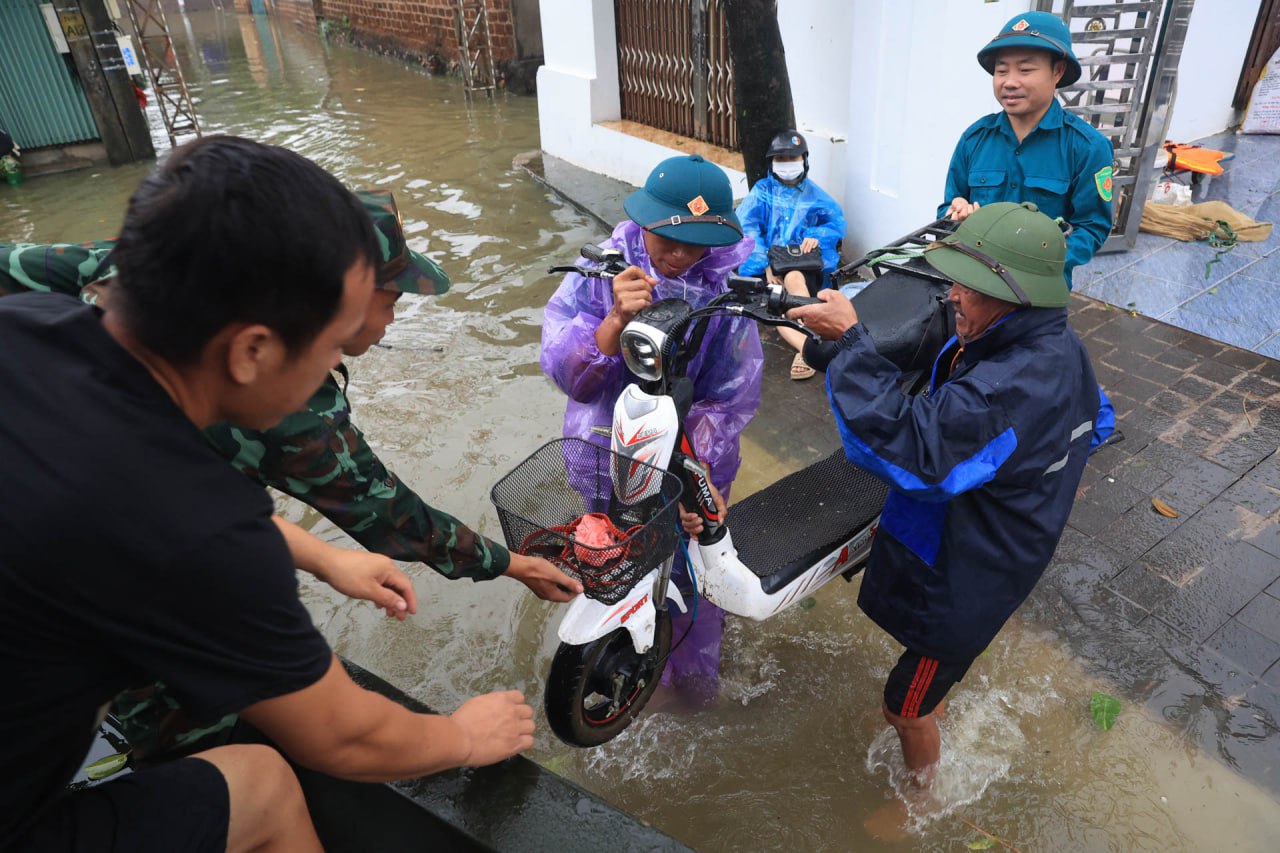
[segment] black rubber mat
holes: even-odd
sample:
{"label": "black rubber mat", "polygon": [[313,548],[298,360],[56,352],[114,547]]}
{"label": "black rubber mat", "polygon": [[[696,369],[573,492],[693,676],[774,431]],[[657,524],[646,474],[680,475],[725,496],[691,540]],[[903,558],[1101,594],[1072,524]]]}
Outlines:
{"label": "black rubber mat", "polygon": [[761,578],[763,590],[771,593],[784,587],[816,562],[873,520],[880,513],[889,488],[870,474],[848,462],[842,449],[830,456],[780,480],[734,505],[729,516],[729,525],[740,560]]}

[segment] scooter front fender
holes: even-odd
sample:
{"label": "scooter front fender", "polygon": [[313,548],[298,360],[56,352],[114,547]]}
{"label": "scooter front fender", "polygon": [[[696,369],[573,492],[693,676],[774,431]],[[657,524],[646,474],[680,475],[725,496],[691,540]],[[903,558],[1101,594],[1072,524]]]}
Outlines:
{"label": "scooter front fender", "polygon": [[[652,594],[660,574],[659,569],[654,569],[634,586],[626,598],[613,604],[605,604],[580,594],[570,603],[558,629],[558,636],[562,642],[573,645],[582,645],[605,636],[619,628],[625,628],[630,634],[637,653],[645,653],[653,645],[657,616]],[[674,583],[668,582],[667,599],[674,602],[682,613],[687,610],[680,592]]]}

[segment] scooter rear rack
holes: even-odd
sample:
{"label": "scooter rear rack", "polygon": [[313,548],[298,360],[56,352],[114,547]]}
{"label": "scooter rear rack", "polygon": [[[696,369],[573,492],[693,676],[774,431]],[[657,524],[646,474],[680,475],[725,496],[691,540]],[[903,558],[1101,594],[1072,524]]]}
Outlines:
{"label": "scooter rear rack", "polygon": [[920,257],[905,259],[877,260],[902,253],[917,253],[934,242],[953,233],[958,223],[945,219],[939,219],[898,239],[887,245],[870,251],[864,256],[833,271],[831,277],[835,287],[858,277],[858,270],[867,265],[877,278],[887,270],[898,269],[928,279],[934,280],[945,286],[949,286],[949,280],[931,267]]}

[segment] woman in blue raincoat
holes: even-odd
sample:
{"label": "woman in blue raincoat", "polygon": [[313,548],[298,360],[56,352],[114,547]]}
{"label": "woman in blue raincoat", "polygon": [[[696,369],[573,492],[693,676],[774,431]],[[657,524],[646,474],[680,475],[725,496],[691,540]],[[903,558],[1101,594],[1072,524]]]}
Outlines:
{"label": "woman in blue raincoat", "polygon": [[[838,245],[845,235],[845,217],[839,204],[807,176],[809,171],[808,148],[804,137],[796,131],[788,129],[776,134],[766,154],[770,172],[757,182],[738,207],[737,214],[745,233],[755,241],[752,253],[739,269],[742,275],[758,276],[765,272],[772,281],[779,281],[794,295],[813,295],[840,263]],[[791,377],[798,380],[812,377],[815,371],[805,363],[801,353],[806,336],[794,330],[779,328],[780,335],[798,351],[791,366]],[[790,254],[784,251],[786,247],[793,247]]]}
{"label": "woman in blue raincoat", "polygon": [[[623,203],[630,220],[620,223],[602,247],[619,250],[632,266],[611,281],[568,274],[545,309],[540,362],[544,371],[568,396],[563,433],[608,447],[613,406],[625,386],[637,380],[624,365],[619,348],[620,331],[643,307],[663,298],[680,298],[696,309],[727,290],[727,276],[747,258],[753,242],[743,234],[733,211],[730,182],[719,168],[695,155],[666,159],[652,171],[645,185]],[[694,382],[694,401],[684,427],[697,456],[708,466],[712,483],[726,502],[740,463],[740,434],[759,408],[763,355],[755,323],[744,318],[714,317],[686,373]],[[716,699],[723,611],[704,601],[698,607],[696,623],[669,660],[662,680],[687,704],[698,708]],[[688,626],[689,614],[673,613],[673,636],[680,639]],[[675,579],[688,592],[687,569],[678,564]],[[605,426],[603,437],[591,428]]]}

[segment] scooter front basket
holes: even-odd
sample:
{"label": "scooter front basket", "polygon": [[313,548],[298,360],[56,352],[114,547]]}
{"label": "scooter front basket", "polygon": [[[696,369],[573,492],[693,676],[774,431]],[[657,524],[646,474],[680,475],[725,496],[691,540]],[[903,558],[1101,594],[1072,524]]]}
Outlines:
{"label": "scooter front basket", "polygon": [[680,480],[672,473],[632,460],[623,460],[625,465],[647,467],[662,484],[647,497],[630,504],[616,497],[611,474],[618,454],[583,439],[563,438],[545,444],[495,484],[490,494],[510,550],[550,560],[568,574],[582,582],[586,595],[607,604],[619,602],[641,578],[673,554],[678,544],[678,504],[681,492]]}

